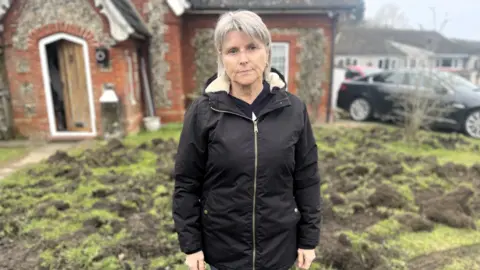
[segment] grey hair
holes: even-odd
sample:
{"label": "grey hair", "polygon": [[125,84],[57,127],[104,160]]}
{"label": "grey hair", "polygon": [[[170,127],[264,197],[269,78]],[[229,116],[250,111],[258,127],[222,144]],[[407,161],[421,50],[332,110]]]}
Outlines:
{"label": "grey hair", "polygon": [[217,64],[218,66],[217,71],[218,77],[226,72],[222,62],[221,53],[224,40],[227,34],[231,31],[241,31],[249,35],[250,37],[258,39],[266,48],[268,56],[267,63],[267,67],[265,68],[264,75],[266,77],[271,73],[271,36],[270,32],[260,16],[253,12],[245,10],[239,10],[237,11],[224,13],[219,17],[214,33],[214,42],[218,57],[217,58]]}

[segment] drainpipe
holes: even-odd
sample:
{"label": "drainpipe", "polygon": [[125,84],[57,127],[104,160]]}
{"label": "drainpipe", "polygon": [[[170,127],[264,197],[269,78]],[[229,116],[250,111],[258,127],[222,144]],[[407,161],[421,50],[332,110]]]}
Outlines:
{"label": "drainpipe", "polygon": [[152,38],[148,36],[147,42],[146,42],[144,47],[145,52],[144,53],[146,62],[147,70],[147,74],[149,87],[148,88],[150,92],[151,99],[151,103],[153,107],[153,115],[148,115],[151,116],[156,116],[156,109],[154,95],[152,79],[154,76],[152,68],[153,68],[152,61],[153,54],[152,54],[150,49],[152,45]]}
{"label": "drainpipe", "polygon": [[330,61],[330,65],[331,65],[329,77],[330,77],[330,81],[328,95],[328,103],[326,117],[326,123],[329,123],[330,121],[331,116],[332,112],[332,104],[333,84],[334,62],[336,33],[339,14],[336,12],[332,14],[330,12],[330,16],[332,20],[331,27],[331,42],[330,49],[331,47]]}

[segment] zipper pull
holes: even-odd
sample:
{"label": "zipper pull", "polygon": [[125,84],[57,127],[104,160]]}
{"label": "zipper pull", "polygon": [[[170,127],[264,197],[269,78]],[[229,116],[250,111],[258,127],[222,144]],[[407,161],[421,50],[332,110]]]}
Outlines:
{"label": "zipper pull", "polygon": [[254,132],[257,133],[258,133],[258,127],[256,121],[254,124]]}

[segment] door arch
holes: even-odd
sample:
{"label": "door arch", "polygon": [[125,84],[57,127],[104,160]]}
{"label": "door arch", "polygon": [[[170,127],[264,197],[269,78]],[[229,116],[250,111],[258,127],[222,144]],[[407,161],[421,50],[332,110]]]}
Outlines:
{"label": "door arch", "polygon": [[[63,137],[67,136],[84,137],[88,137],[97,135],[93,94],[88,45],[86,41],[80,38],[64,33],[57,33],[40,40],[39,45],[42,72],[49,124],[50,133],[52,137]],[[53,51],[56,51],[56,56],[54,57]]]}

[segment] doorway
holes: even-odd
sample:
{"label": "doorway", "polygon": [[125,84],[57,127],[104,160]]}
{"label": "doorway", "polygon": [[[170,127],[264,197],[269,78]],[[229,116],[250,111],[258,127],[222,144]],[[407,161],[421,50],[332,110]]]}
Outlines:
{"label": "doorway", "polygon": [[61,33],[43,39],[40,43],[40,50],[42,69],[49,122],[50,131],[52,136],[66,136],[73,135],[77,136],[96,135],[94,108],[90,71],[89,66],[88,47],[85,41],[76,37]]}

